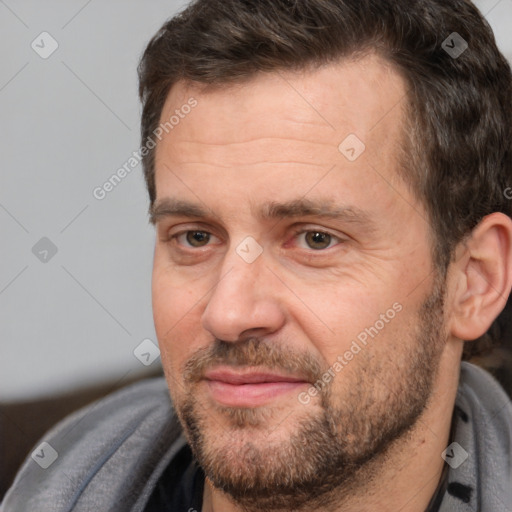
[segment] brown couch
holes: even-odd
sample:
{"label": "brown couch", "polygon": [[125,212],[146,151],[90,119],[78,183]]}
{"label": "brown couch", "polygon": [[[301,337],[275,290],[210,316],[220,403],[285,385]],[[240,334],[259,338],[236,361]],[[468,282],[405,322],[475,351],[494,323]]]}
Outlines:
{"label": "brown couch", "polygon": [[134,378],[118,380],[77,390],[70,393],[65,393],[46,399],[13,403],[0,403],[0,501],[11,484],[18,469],[23,461],[37,442],[54,424],[72,412],[120,388],[144,378],[156,376],[161,374],[161,368],[150,373]]}

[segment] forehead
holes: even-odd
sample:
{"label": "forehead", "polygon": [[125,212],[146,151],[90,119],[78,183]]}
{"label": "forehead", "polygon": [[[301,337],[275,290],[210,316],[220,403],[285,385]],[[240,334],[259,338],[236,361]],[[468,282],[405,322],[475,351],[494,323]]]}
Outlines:
{"label": "forehead", "polygon": [[[404,80],[389,64],[377,56],[370,55],[357,61],[344,60],[301,72],[281,71],[260,74],[241,83],[211,87],[180,82],[171,89],[162,111],[161,124],[166,123],[173,115],[176,122],[157,145],[155,159],[157,198],[171,189],[171,181],[186,181],[195,187],[202,187],[201,194],[218,195],[244,192],[249,181],[262,193],[286,189],[292,180],[300,184],[295,191],[298,195],[307,185],[307,178],[316,179],[334,166],[338,169],[336,186],[343,186],[348,190],[364,181],[369,192],[375,186],[397,182],[396,170],[406,107],[406,92]],[[180,185],[175,189],[186,195],[191,193]],[[196,103],[194,108],[182,108],[192,100]],[[292,192],[286,200],[294,199]]]}
{"label": "forehead", "polygon": [[[202,132],[196,135],[206,136],[209,143],[224,143],[228,138],[233,141],[246,139],[252,135],[257,136],[266,133],[279,132],[278,117],[298,124],[309,123],[315,131],[320,130],[317,139],[328,133],[336,140],[349,130],[357,131],[359,136],[371,145],[372,137],[381,137],[400,124],[403,112],[400,104],[405,105],[405,82],[389,63],[377,55],[372,54],[357,60],[343,60],[303,71],[278,71],[259,74],[241,83],[206,86],[202,84],[178,82],[170,91],[161,114],[161,122],[165,123],[177,109],[186,104],[191,97],[198,99],[198,108],[194,108],[194,117],[201,116]],[[187,136],[187,122],[178,130],[172,130]],[[209,118],[207,113],[216,112],[216,118]],[[208,130],[213,125],[216,130]]]}

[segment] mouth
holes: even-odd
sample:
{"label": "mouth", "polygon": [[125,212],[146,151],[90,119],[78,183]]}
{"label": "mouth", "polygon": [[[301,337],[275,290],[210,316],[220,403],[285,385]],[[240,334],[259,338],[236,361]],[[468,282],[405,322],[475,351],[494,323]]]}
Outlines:
{"label": "mouth", "polygon": [[237,369],[230,367],[218,367],[205,373],[204,380],[213,399],[221,405],[229,407],[240,407],[251,408],[261,406],[269,403],[276,399],[292,392],[298,392],[300,388],[311,385],[309,381],[300,376],[281,374],[253,368]]}

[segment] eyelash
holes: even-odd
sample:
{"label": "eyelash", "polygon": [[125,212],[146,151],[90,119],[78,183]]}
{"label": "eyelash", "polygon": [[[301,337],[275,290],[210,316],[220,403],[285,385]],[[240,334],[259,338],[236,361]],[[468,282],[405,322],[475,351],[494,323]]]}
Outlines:
{"label": "eyelash", "polygon": [[[298,236],[309,233],[318,233],[322,234],[327,235],[331,237],[332,241],[338,241],[334,245],[330,245],[326,248],[322,249],[305,248],[303,247],[302,249],[311,251],[319,253],[324,252],[339,244],[343,242],[341,238],[333,234],[328,231],[316,229],[305,229],[302,227],[293,230],[292,235],[293,239],[297,239]],[[178,238],[192,232],[198,232],[207,234],[213,237],[217,238],[215,235],[208,231],[199,229],[189,229],[170,235],[167,240],[169,242],[178,241]],[[209,244],[203,247],[194,247],[189,245],[183,244],[179,244],[186,247],[190,250],[194,250],[201,249],[211,244]]]}
{"label": "eyelash", "polygon": [[331,245],[324,249],[317,249],[317,250],[310,248],[304,248],[302,249],[313,251],[318,253],[320,252],[324,252],[328,250],[342,242],[341,238],[327,231],[316,229],[309,229],[299,228],[293,231],[293,238],[296,239],[300,235],[311,233],[317,233],[327,235],[332,238],[331,242],[337,240],[338,243]]}

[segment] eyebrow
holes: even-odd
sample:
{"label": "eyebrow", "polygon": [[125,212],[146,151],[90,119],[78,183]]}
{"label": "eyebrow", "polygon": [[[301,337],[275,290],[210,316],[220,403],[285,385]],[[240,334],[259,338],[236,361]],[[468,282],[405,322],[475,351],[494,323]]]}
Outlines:
{"label": "eyebrow", "polygon": [[191,218],[202,218],[211,216],[211,212],[202,206],[198,204],[187,201],[170,198],[164,198],[151,205],[149,211],[151,224],[155,224],[163,218],[176,216]]}
{"label": "eyebrow", "polygon": [[[365,226],[370,229],[376,227],[376,221],[365,211],[355,207],[335,205],[333,201],[317,199],[315,200],[303,198],[282,203],[269,201],[256,211],[257,217],[262,220],[281,220],[287,218],[308,217],[327,218]],[[163,198],[150,207],[150,220],[154,225],[163,218],[172,217],[202,218],[215,217],[214,213],[202,205],[184,200],[169,198]]]}
{"label": "eyebrow", "polygon": [[259,216],[264,219],[277,219],[314,216],[317,217],[337,219],[353,222],[371,224],[370,214],[358,208],[336,205],[332,201],[324,200],[314,200],[302,198],[283,203],[271,202],[265,204],[262,209]]}

